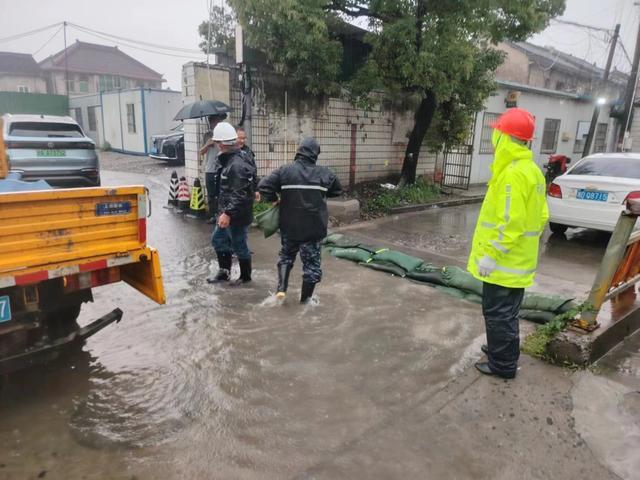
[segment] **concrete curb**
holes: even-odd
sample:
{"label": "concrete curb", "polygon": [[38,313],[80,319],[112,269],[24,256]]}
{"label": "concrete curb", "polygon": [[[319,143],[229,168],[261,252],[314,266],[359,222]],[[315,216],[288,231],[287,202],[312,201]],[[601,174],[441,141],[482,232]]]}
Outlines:
{"label": "concrete curb", "polygon": [[390,211],[390,215],[414,212],[437,208],[454,207],[463,205],[480,203],[484,200],[484,196],[475,196],[473,197],[468,197],[425,204],[410,205],[392,208]]}

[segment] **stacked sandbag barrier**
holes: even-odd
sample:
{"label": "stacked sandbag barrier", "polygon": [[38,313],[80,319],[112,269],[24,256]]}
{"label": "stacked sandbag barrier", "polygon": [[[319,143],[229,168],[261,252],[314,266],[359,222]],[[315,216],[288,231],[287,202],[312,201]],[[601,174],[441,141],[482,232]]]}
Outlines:
{"label": "stacked sandbag barrier", "polygon": [[[334,257],[352,261],[363,266],[404,278],[430,286],[450,296],[480,304],[482,300],[482,282],[473,277],[469,272],[456,266],[437,267],[419,258],[397,251],[380,247],[374,247],[362,244],[341,234],[334,233],[327,236],[323,243],[326,250]],[[521,306],[520,317],[538,323],[545,323],[577,306],[573,298],[568,298],[557,295],[531,292],[526,292]]]}

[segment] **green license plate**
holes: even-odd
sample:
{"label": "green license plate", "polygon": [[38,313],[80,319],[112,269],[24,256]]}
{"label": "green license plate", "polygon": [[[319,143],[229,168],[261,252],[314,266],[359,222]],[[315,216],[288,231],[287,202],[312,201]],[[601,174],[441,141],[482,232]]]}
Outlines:
{"label": "green license plate", "polygon": [[37,150],[37,156],[40,157],[62,157],[66,156],[66,151],[64,150],[45,149],[43,150]]}

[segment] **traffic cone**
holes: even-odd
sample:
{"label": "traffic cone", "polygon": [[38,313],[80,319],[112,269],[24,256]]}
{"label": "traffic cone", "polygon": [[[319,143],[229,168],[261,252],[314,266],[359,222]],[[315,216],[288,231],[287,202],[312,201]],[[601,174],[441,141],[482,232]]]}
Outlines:
{"label": "traffic cone", "polygon": [[190,214],[197,217],[205,217],[206,215],[205,199],[203,190],[199,179],[197,177],[194,181],[191,191],[190,210]]}
{"label": "traffic cone", "polygon": [[177,204],[179,212],[184,212],[189,210],[190,197],[189,193],[189,189],[186,178],[183,175],[179,180],[178,190],[177,197]]}
{"label": "traffic cone", "polygon": [[179,182],[177,172],[174,170],[171,175],[169,190],[168,205],[169,207],[177,206],[177,198]]}

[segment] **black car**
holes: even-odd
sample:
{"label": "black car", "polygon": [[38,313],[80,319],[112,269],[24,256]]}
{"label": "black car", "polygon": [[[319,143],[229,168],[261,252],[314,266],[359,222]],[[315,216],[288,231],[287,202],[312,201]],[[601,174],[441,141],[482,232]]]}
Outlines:
{"label": "black car", "polygon": [[166,133],[155,135],[151,137],[151,148],[149,156],[152,158],[179,164],[184,164],[185,160],[184,149],[184,124],[179,124]]}

